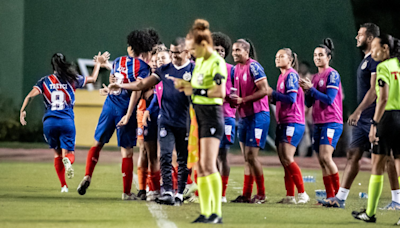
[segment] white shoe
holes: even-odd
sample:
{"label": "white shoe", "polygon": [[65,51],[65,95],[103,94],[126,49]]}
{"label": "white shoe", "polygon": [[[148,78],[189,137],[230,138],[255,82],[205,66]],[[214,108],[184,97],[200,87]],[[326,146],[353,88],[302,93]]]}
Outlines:
{"label": "white shoe", "polygon": [[199,203],[199,199],[198,196],[194,195],[192,195],[189,199],[184,202],[186,203],[190,203],[188,202],[193,203]]}
{"label": "white shoe", "polygon": [[198,191],[198,187],[196,183],[194,182],[191,184],[187,184],[185,188],[183,193],[183,197],[185,198],[189,196],[190,196],[190,194],[196,191],[197,189]]}
{"label": "white shoe", "polygon": [[227,203],[227,200],[225,196],[224,195],[221,199],[222,204],[223,203]]}
{"label": "white shoe", "polygon": [[296,201],[294,196],[287,196],[280,201],[277,203],[284,204],[296,204]]}
{"label": "white shoe", "polygon": [[61,189],[61,193],[66,192],[67,193],[68,192],[68,188],[65,184]]}
{"label": "white shoe", "polygon": [[147,201],[154,201],[160,196],[160,192],[158,191],[149,191],[148,193],[147,191],[146,200]]}
{"label": "white shoe", "polygon": [[300,204],[304,204],[310,201],[310,198],[306,192],[302,193],[298,193],[298,198],[297,203]]}
{"label": "white shoe", "polygon": [[133,193],[128,194],[124,193],[122,193],[122,200],[136,200],[137,199],[135,194]]}
{"label": "white shoe", "polygon": [[63,165],[64,163],[65,171],[66,173],[68,178],[71,179],[73,176],[74,178],[74,171],[72,165],[70,161],[67,157],[65,157],[62,159]]}

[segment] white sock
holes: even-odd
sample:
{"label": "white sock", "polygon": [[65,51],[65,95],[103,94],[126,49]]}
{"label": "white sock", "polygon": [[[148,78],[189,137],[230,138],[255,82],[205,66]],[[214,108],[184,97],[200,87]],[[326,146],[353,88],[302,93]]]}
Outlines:
{"label": "white sock", "polygon": [[392,196],[392,201],[394,201],[400,204],[400,189],[396,190],[392,190],[391,192]]}
{"label": "white sock", "polygon": [[182,202],[183,200],[183,194],[177,193],[175,196],[175,198],[179,198]]}
{"label": "white sock", "polygon": [[346,200],[349,194],[350,190],[348,189],[347,189],[340,187],[338,193],[336,194],[336,198],[338,198],[340,200]]}

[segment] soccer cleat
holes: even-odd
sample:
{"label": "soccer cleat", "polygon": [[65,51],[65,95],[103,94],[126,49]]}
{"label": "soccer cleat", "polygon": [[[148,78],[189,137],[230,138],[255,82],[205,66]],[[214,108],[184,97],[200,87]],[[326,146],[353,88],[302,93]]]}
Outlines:
{"label": "soccer cleat", "polygon": [[174,206],[181,206],[183,202],[182,201],[179,197],[175,197],[175,201]]}
{"label": "soccer cleat", "polygon": [[171,194],[165,193],[165,194],[158,198],[157,198],[155,202],[159,204],[169,205],[173,205],[175,204],[175,200],[173,196]]}
{"label": "soccer cleat", "polygon": [[333,197],[321,200],[317,200],[319,201],[317,202],[323,206],[328,207],[343,208],[344,210],[345,206],[345,200],[341,200],[339,199],[335,196],[336,197]]}
{"label": "soccer cleat", "polygon": [[204,215],[200,215],[199,217],[195,219],[192,223],[207,223],[208,221],[208,220]]}
{"label": "soccer cleat", "polygon": [[127,193],[122,193],[122,200],[137,200],[137,199],[134,193],[126,194]]}
{"label": "soccer cleat", "polygon": [[399,226],[400,226],[400,218],[397,223],[393,224]]}
{"label": "soccer cleat", "polygon": [[206,223],[215,224],[222,224],[222,217],[220,217],[216,214],[212,214],[212,216],[211,214],[209,218],[208,218]]}
{"label": "soccer cleat", "polygon": [[91,177],[87,175],[87,176],[84,177],[80,183],[77,189],[78,193],[81,195],[85,195],[86,191],[89,186],[91,182]]}
{"label": "soccer cleat", "polygon": [[68,178],[70,179],[74,177],[74,171],[72,165],[70,161],[67,157],[65,157],[62,159],[63,165],[64,163],[65,171],[66,173]]}
{"label": "soccer cleat", "polygon": [[155,201],[160,195],[159,191],[149,191],[146,196],[146,201]]}
{"label": "soccer cleat", "polygon": [[139,190],[138,195],[137,193],[137,198],[140,200],[146,200],[146,190]]}
{"label": "soccer cleat", "polygon": [[225,196],[224,195],[221,199],[222,204],[223,203],[227,203],[227,200]]}
{"label": "soccer cleat", "polygon": [[298,193],[298,197],[297,204],[304,204],[310,201],[310,198],[306,192],[302,193]]}
{"label": "soccer cleat", "polygon": [[381,210],[400,210],[400,204],[394,201],[393,201],[386,206],[382,208],[378,208]]}
{"label": "soccer cleat", "polygon": [[286,197],[276,203],[283,204],[296,204],[296,200],[294,196],[286,196]]}
{"label": "soccer cleat", "polygon": [[242,195],[238,196],[235,200],[231,200],[232,203],[250,203],[250,198],[248,198]]}
{"label": "soccer cleat", "polygon": [[67,194],[68,190],[68,188],[65,184],[61,189],[61,193],[62,193],[66,192]]}
{"label": "soccer cleat", "polygon": [[371,216],[371,217],[366,214],[366,210],[365,209],[359,212],[355,211],[352,212],[352,216],[356,219],[361,220],[368,223],[374,223],[376,222],[376,218],[375,215]]}
{"label": "soccer cleat", "polygon": [[191,197],[184,201],[187,203],[199,203],[199,199],[198,196],[194,195],[191,196]]}
{"label": "soccer cleat", "polygon": [[250,203],[258,204],[262,204],[266,202],[266,196],[264,195],[265,196],[258,195],[254,195],[253,199],[251,199]]}
{"label": "soccer cleat", "polygon": [[190,195],[191,194],[197,190],[198,190],[198,187],[196,183],[194,182],[191,184],[187,184],[184,190],[183,195],[184,199],[185,197],[189,197]]}

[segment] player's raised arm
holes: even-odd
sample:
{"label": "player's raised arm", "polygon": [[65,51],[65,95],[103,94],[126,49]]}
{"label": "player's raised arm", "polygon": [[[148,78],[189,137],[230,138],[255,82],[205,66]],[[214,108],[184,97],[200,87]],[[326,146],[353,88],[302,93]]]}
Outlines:
{"label": "player's raised arm", "polygon": [[93,83],[97,81],[98,76],[101,65],[102,65],[106,64],[110,56],[111,55],[107,52],[106,52],[102,54],[101,53],[100,51],[97,56],[96,55],[94,59],[95,63],[94,70],[93,69],[92,75],[87,77],[86,79],[86,83]]}

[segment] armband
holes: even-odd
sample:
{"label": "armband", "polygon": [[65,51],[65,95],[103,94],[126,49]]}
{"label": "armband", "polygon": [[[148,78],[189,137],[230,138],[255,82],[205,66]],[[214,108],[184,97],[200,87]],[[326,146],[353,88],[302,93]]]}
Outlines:
{"label": "armband", "polygon": [[221,85],[222,81],[222,79],[226,79],[224,78],[226,77],[218,73],[214,76],[214,81],[215,81],[217,85]]}
{"label": "armband", "polygon": [[201,96],[208,97],[208,89],[193,89],[193,94],[196,95]]}
{"label": "armband", "polygon": [[379,87],[384,87],[385,83],[382,79],[379,79],[378,82]]}

